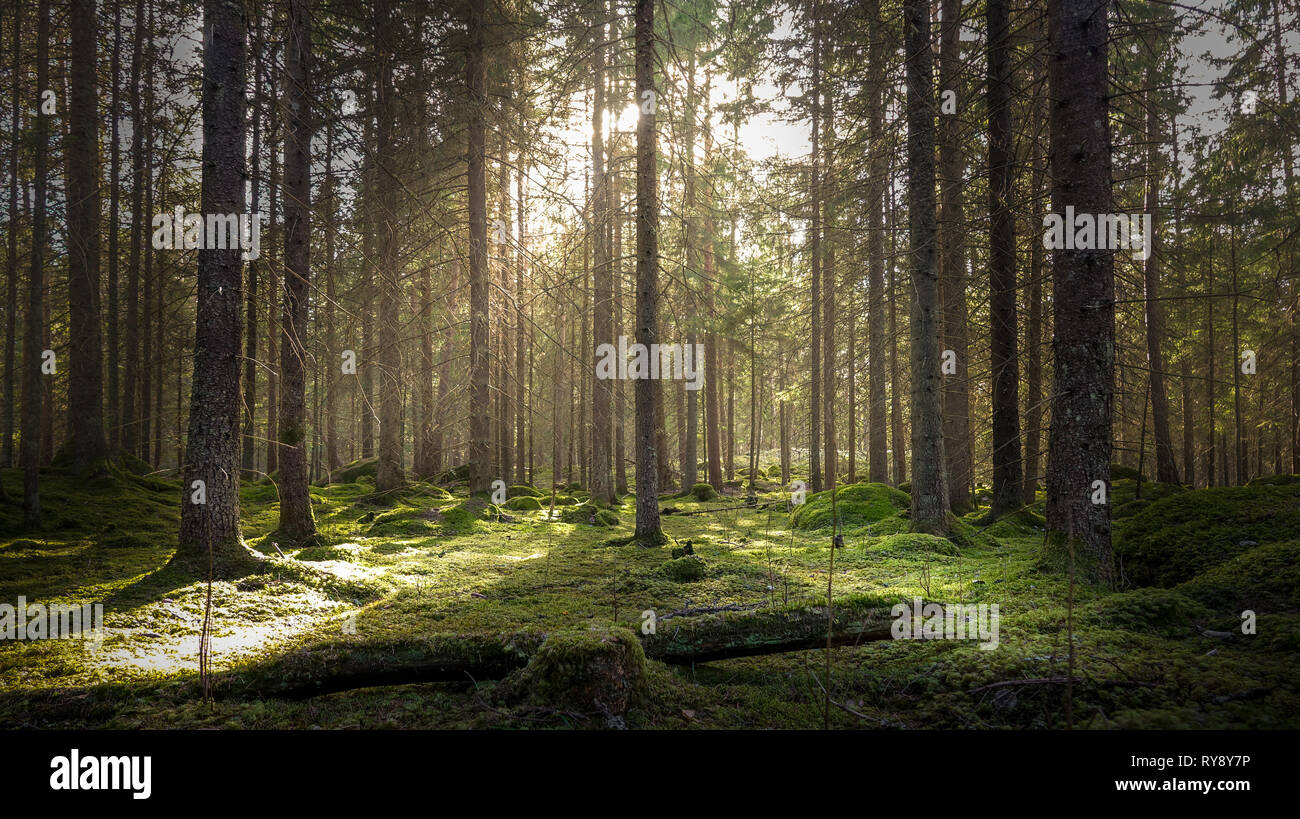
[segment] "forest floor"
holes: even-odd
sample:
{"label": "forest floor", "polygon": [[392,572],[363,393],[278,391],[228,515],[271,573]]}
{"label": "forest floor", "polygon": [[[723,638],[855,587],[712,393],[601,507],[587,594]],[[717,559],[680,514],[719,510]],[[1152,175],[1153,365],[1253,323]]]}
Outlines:
{"label": "forest floor", "polygon": [[[963,517],[957,542],[907,533],[906,495],[878,484],[852,485],[837,495],[846,544],[834,554],[834,595],[875,595],[883,599],[999,604],[998,647],[983,651],[974,640],[883,640],[829,650],[817,649],[676,666],[648,660],[645,687],[621,720],[501,697],[493,679],[356,688],[299,700],[221,695],[204,703],[198,685],[198,649],[207,583],[166,566],[175,546],[181,493],[177,482],[124,473],[84,483],[50,469],[41,476],[46,530],[19,534],[21,473],[2,471],[10,501],[1,502],[0,603],[104,603],[105,636],[100,643],[77,640],[0,641],[0,726],[50,728],[603,728],[821,728],[826,717],[833,728],[1064,728],[1070,628],[1074,639],[1073,723],[1086,728],[1298,728],[1300,719],[1300,484],[1201,490],[1143,484],[1145,499],[1135,501],[1133,479],[1113,481],[1118,551],[1147,586],[1112,592],[1077,584],[1071,618],[1068,578],[1038,570],[1042,505],[980,530],[981,509]],[[212,584],[211,664],[218,678],[275,673],[276,664],[319,646],[380,644],[438,634],[486,634],[620,625],[640,634],[644,611],[655,610],[660,632],[706,607],[743,612],[824,604],[832,554],[829,521],[828,496],[814,494],[793,518],[777,485],[762,482],[758,508],[744,508],[740,494],[705,500],[663,497],[666,546],[650,549],[608,543],[631,534],[633,498],[614,505],[615,526],[592,526],[581,490],[566,492],[570,520],[552,520],[546,507],[493,509],[486,519],[466,512],[466,490],[422,484],[381,495],[364,473],[354,482],[311,488],[322,544],[278,555],[276,487],[266,481],[242,487],[243,532],[253,549],[270,556],[262,573]],[[703,563],[697,579],[672,572],[670,550],[688,541]],[[1241,610],[1257,606],[1256,635],[1241,634]]]}

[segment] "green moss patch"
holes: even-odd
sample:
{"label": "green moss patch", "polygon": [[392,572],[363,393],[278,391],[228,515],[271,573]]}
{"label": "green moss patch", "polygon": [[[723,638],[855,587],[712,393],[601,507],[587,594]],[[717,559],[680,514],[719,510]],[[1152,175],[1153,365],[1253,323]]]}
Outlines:
{"label": "green moss patch", "polygon": [[1172,587],[1262,544],[1300,539],[1300,486],[1261,486],[1204,489],[1180,492],[1158,500],[1116,527],[1114,551],[1126,576],[1135,584]]}
{"label": "green moss patch", "polygon": [[[909,508],[910,500],[907,495],[884,484],[876,483],[864,483],[842,487],[835,494],[836,512],[841,526],[845,528],[874,523],[895,515]],[[798,530],[815,530],[832,526],[832,508],[830,491],[807,495],[804,504],[797,507],[790,517],[791,526]]]}

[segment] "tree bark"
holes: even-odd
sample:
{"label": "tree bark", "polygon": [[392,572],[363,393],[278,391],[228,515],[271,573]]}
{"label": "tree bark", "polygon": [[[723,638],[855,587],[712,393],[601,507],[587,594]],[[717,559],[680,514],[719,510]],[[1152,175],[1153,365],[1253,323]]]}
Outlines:
{"label": "tree bark", "polygon": [[957,94],[957,114],[940,114],[938,134],[940,199],[938,246],[941,350],[951,351],[955,356],[955,372],[941,375],[942,432],[944,439],[949,507],[960,514],[971,509],[972,458],[969,423],[970,407],[967,284],[964,200],[964,163],[962,148],[960,74],[964,69],[960,53],[961,0],[941,0],[943,14],[939,55],[940,90]]}
{"label": "tree bark", "polygon": [[[593,350],[602,344],[618,344],[612,335],[613,315],[613,282],[607,228],[608,191],[605,167],[604,121],[605,95],[605,45],[606,37],[605,0],[595,0],[593,14],[596,24],[592,29],[594,40],[592,67],[593,76],[592,139],[592,218],[590,227],[593,238]],[[612,417],[612,392],[610,379],[594,378],[592,394],[592,447],[591,500],[609,505],[615,497],[611,469]]]}
{"label": "tree bark", "polygon": [[914,530],[942,535],[948,531],[948,495],[941,408],[941,382],[939,336],[939,287],[935,248],[936,234],[934,168],[934,97],[931,52],[931,28],[928,4],[923,0],[904,0],[907,64],[907,91],[906,110],[908,129],[909,222],[912,296],[910,331],[912,450],[911,524]]}
{"label": "tree bark", "polygon": [[289,0],[284,77],[285,100],[284,197],[284,243],[285,277],[280,349],[281,382],[278,439],[280,447],[279,506],[279,533],[297,543],[308,541],[316,532],[309,494],[306,455],[306,391],[307,327],[310,287],[311,193],[310,177],[313,128],[310,106],[311,41],[309,0]]}
{"label": "tree bark", "polygon": [[470,368],[469,425],[469,488],[471,492],[484,492],[490,489],[490,455],[489,330],[488,326],[489,292],[487,265],[485,143],[486,76],[483,55],[485,0],[470,0],[468,8],[467,85],[469,96],[468,156],[470,319]]}
{"label": "tree bark", "polygon": [[[1047,478],[1048,561],[1062,568],[1068,562],[1083,580],[1110,585],[1113,576],[1109,504],[1093,503],[1093,482],[1109,480],[1114,382],[1114,342],[1115,338],[1113,253],[1105,250],[1058,249],[1053,252],[1054,378]],[[1060,215],[1071,205],[1078,214],[1110,214],[1112,207],[1107,61],[1108,7],[1106,0],[1051,0],[1048,7],[1050,96],[1052,100],[1050,160],[1053,210]]]}
{"label": "tree bark", "polygon": [[992,436],[993,494],[989,518],[994,520],[1019,508],[1024,494],[1019,419],[1019,384],[1014,196],[1014,156],[1011,107],[1011,35],[1008,0],[987,0],[989,145],[988,149],[990,226],[990,292],[992,388],[993,413]]}
{"label": "tree bark", "polygon": [[868,321],[868,472],[870,482],[885,483],[889,481],[886,377],[887,373],[884,259],[884,197],[887,189],[888,157],[885,141],[883,93],[885,84],[886,28],[881,20],[880,0],[869,0],[870,41],[868,45],[869,118],[869,182],[865,206],[867,211]]}
{"label": "tree bark", "polygon": [[48,46],[50,35],[50,13],[49,0],[40,0],[38,5],[37,52],[37,82],[34,97],[34,204],[32,209],[31,258],[26,336],[24,346],[25,370],[21,438],[21,459],[24,475],[23,517],[25,527],[35,528],[41,525],[41,511],[38,473],[40,454],[41,427],[44,393],[41,382],[43,319],[44,260],[46,219],[47,164],[49,133],[48,115],[42,111],[41,92],[49,83]]}
{"label": "tree bark", "polygon": [[[635,44],[636,100],[640,106],[637,135],[637,260],[636,341],[649,349],[657,342],[658,289],[658,205],[655,130],[656,108],[658,97],[654,75],[654,0],[635,0]],[[636,433],[637,447],[635,539],[643,545],[658,545],[666,540],[661,528],[658,500],[658,455],[655,437],[657,426],[654,381],[643,378],[635,381]]]}
{"label": "tree bark", "polygon": [[67,199],[68,282],[70,359],[69,374],[69,426],[72,437],[73,468],[78,474],[103,469],[106,450],[103,422],[102,345],[99,304],[100,272],[100,200],[97,79],[96,75],[97,19],[94,0],[73,0],[69,15],[71,34],[71,77],[68,110],[69,121]]}
{"label": "tree bark", "polygon": [[[1180,482],[1170,433],[1168,396],[1165,382],[1164,358],[1161,344],[1164,334],[1163,308],[1159,298],[1160,259],[1159,232],[1155,230],[1149,239],[1151,250],[1144,262],[1143,272],[1146,337],[1153,429],[1156,446],[1157,481],[1176,485]],[[1145,95],[1145,126],[1146,134],[1144,211],[1151,216],[1153,224],[1159,224],[1159,187],[1164,179],[1159,147],[1160,137],[1157,111],[1153,90],[1157,79],[1153,61],[1147,69],[1147,89]]]}
{"label": "tree bark", "polygon": [[[210,569],[219,577],[246,569],[256,558],[243,544],[240,525],[239,470],[241,311],[242,301],[241,250],[205,248],[198,251],[196,334],[186,462],[182,471],[182,507],[179,546],[173,561],[196,573]],[[244,6],[222,0],[205,0],[204,17],[206,32],[203,60],[201,213],[245,214],[246,51]],[[205,491],[205,503],[195,503],[200,480]]]}
{"label": "tree bark", "polygon": [[380,221],[378,237],[378,272],[381,286],[379,316],[379,342],[378,359],[381,381],[379,396],[380,429],[376,489],[382,491],[394,489],[404,482],[402,439],[402,375],[399,324],[400,296],[396,198],[397,190],[396,169],[392,164],[393,149],[393,129],[396,118],[395,90],[393,86],[394,55],[397,45],[390,0],[378,0],[375,5],[376,99],[377,204]]}

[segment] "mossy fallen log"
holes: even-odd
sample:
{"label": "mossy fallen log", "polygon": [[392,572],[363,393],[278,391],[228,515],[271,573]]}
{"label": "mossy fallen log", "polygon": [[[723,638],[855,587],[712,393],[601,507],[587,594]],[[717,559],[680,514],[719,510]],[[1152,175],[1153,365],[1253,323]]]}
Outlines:
{"label": "mossy fallen log", "polygon": [[[372,642],[341,640],[288,653],[269,663],[220,675],[214,680],[215,697],[300,699],[359,688],[420,683],[497,680],[529,665],[547,640],[547,632],[518,632],[494,635],[441,634],[426,638]],[[827,614],[824,601],[785,608],[731,612],[677,619],[647,636],[634,626],[646,658],[678,665],[821,648],[827,643]],[[872,597],[851,597],[835,601],[831,645],[842,646],[890,638],[892,602]]]}
{"label": "mossy fallen log", "polygon": [[[821,648],[827,645],[827,612],[824,600],[818,602],[775,609],[722,613],[674,620],[653,634],[640,637],[646,656],[670,664],[686,664]],[[835,601],[832,614],[831,642],[834,647],[890,639],[893,619],[891,612],[893,602],[873,597],[847,597]]]}

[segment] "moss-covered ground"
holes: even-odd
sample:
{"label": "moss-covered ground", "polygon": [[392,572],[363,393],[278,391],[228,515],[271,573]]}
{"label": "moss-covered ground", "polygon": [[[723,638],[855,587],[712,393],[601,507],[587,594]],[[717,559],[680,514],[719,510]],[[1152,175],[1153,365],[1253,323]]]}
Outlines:
{"label": "moss-covered ground", "polygon": [[[762,492],[753,508],[740,495],[663,497],[668,545],[655,549],[612,545],[632,532],[633,499],[599,510],[566,490],[551,512],[551,493],[512,488],[504,508],[467,497],[462,484],[415,484],[399,492],[375,494],[371,476],[360,468],[349,481],[311,489],[321,544],[295,551],[275,542],[277,491],[271,482],[247,483],[241,492],[244,535],[268,559],[261,574],[212,584],[212,668],[219,675],[270,673],[286,656],[324,644],[377,645],[440,634],[559,633],[620,627],[639,633],[645,611],[655,610],[660,630],[701,609],[752,610],[825,598],[829,578],[835,596],[859,594],[1000,605],[998,648],[982,651],[974,641],[888,640],[832,649],[828,680],[822,651],[793,652],[680,667],[649,660],[624,724],[633,728],[821,728],[828,690],[830,725],[837,728],[1053,728],[1065,726],[1064,685],[1070,655],[1068,579],[1038,570],[1043,504],[979,530],[986,508],[959,520],[952,540],[908,533],[906,494],[881,486],[847,486],[836,499],[845,543],[832,557],[829,496],[813,494],[791,520],[783,491]],[[608,724],[598,716],[539,699],[496,696],[507,683],[481,679],[348,690],[299,701],[222,697],[204,703],[196,682],[207,583],[166,567],[175,546],[181,492],[176,482],[118,474],[85,485],[52,469],[41,476],[46,529],[20,531],[21,474],[7,469],[1,475],[10,498],[0,512],[0,603],[104,603],[103,640],[0,641],[0,726],[58,728],[599,728]],[[1073,606],[1074,725],[1095,728],[1300,728],[1300,604],[1297,571],[1299,485],[1184,491],[1143,485],[1144,500],[1134,504],[1132,481],[1115,481],[1116,542],[1130,585],[1118,591],[1076,586]],[[1241,635],[1241,610],[1255,606],[1257,634]],[[1253,510],[1255,495],[1274,523]],[[691,557],[672,558],[689,540]]]}

